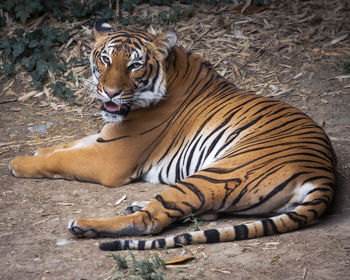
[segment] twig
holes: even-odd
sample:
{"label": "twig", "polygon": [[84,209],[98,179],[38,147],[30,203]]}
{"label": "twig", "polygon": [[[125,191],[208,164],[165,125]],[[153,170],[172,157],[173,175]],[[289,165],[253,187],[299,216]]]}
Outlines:
{"label": "twig", "polygon": [[305,267],[302,279],[305,279],[307,272],[307,268]]}
{"label": "twig", "polygon": [[19,99],[16,97],[14,98],[5,100],[1,100],[0,103],[0,104],[4,104],[17,101]]}
{"label": "twig", "polygon": [[348,37],[348,33],[345,34],[329,42],[324,44],[324,47],[329,47],[334,45],[341,41],[342,41]]}
{"label": "twig", "polygon": [[44,219],[44,220],[39,221],[32,224],[32,226],[36,226],[46,222],[48,221],[48,219]]}
{"label": "twig", "polygon": [[241,10],[241,15],[243,15],[245,11],[250,5],[252,1],[253,0],[246,0],[246,1],[243,6]]}
{"label": "twig", "polygon": [[118,17],[121,13],[120,4],[120,0],[116,0],[116,14]]}

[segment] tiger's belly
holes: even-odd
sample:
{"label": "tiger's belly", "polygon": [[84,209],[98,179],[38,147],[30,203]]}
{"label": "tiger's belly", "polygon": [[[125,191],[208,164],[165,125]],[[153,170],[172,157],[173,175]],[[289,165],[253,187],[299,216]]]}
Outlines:
{"label": "tiger's belly", "polygon": [[191,139],[187,139],[183,140],[180,146],[173,149],[165,155],[160,153],[152,160],[143,167],[142,178],[146,181],[152,183],[158,183],[173,184],[180,181],[209,166],[216,161],[224,156],[225,152],[233,145],[234,140],[227,128],[223,127],[223,129],[207,134],[210,136],[204,137],[203,135],[199,135]]}

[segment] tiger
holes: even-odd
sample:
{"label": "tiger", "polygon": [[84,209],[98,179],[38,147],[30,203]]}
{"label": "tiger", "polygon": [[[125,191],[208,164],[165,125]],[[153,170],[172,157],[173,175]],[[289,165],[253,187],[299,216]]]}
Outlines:
{"label": "tiger", "polygon": [[316,221],[330,205],[336,187],[336,157],[329,139],[321,127],[300,110],[283,102],[241,90],[218,73],[207,60],[177,45],[177,34],[171,30],[157,35],[141,30],[114,30],[107,21],[97,20],[94,28],[95,40],[90,59],[93,85],[93,95],[102,105],[101,113],[105,124],[100,132],[72,142],[51,147],[39,148],[32,156],[19,156],[9,162],[9,170],[15,177],[38,178],[61,178],[96,183],[109,187],[118,187],[137,181],[166,184],[166,188],[153,197],[147,204],[127,214],[105,218],[77,218],[69,221],[68,229],[74,236],[90,238],[153,235],[161,232],[171,224],[192,217],[211,215],[215,218],[222,213],[243,216],[259,216],[252,222],[184,233],[166,237],[156,237],[152,239],[118,239],[100,244],[100,249],[113,251],[131,249],[140,250],[177,247],[193,244],[235,241],[255,238],[297,230]]}

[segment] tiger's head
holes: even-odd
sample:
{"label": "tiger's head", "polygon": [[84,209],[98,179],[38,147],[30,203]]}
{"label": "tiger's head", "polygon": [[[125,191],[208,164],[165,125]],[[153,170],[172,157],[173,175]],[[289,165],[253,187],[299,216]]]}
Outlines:
{"label": "tiger's head", "polygon": [[96,39],[95,45],[90,57],[90,61],[94,85],[93,95],[102,102],[102,117],[107,122],[121,122],[131,110],[147,107],[158,102],[164,97],[166,90],[166,76],[165,61],[171,48],[176,44],[177,36],[172,30],[157,36],[141,31],[114,31],[110,25],[103,20],[99,20],[95,25],[94,31]]}

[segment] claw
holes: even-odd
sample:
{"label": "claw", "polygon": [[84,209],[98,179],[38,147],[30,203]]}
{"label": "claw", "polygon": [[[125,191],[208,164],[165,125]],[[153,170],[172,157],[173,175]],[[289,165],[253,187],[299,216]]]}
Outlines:
{"label": "claw", "polygon": [[8,165],[8,169],[13,176],[16,177],[16,175],[14,171],[11,167],[10,162]]}
{"label": "claw", "polygon": [[99,236],[98,232],[94,230],[89,228],[85,229],[82,228],[77,225],[77,221],[75,220],[71,220],[68,224],[68,230],[74,235],[78,237],[95,238]]}

